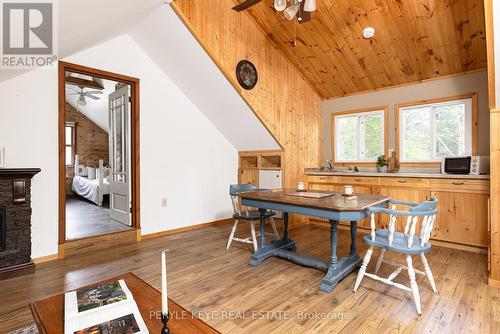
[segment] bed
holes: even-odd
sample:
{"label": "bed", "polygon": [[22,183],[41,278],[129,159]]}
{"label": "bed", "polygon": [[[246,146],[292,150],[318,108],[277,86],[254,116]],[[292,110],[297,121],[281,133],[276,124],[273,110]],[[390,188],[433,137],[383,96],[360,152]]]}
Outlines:
{"label": "bed", "polygon": [[103,164],[103,160],[99,160],[99,169],[94,173],[89,173],[89,168],[78,164],[78,157],[75,157],[75,175],[73,178],[71,188],[76,194],[92,202],[101,207],[102,205],[104,195],[109,195],[109,177],[106,172],[107,170]]}

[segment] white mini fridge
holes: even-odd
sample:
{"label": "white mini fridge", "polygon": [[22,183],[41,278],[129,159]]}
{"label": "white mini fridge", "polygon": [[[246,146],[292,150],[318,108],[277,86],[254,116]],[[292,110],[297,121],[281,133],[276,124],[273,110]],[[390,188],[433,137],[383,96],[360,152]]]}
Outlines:
{"label": "white mini fridge", "polygon": [[[259,186],[258,184],[259,189],[280,189],[283,187],[282,182],[282,170],[259,170]],[[282,218],[282,212],[276,212],[276,218]]]}

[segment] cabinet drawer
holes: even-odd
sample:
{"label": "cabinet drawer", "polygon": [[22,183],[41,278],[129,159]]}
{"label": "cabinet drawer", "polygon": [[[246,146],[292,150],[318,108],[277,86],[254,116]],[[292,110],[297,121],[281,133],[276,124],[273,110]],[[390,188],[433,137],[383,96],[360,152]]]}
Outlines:
{"label": "cabinet drawer", "polygon": [[454,192],[472,192],[489,193],[489,180],[481,180],[459,179],[431,179],[431,191],[442,191],[444,190]]}
{"label": "cabinet drawer", "polygon": [[430,186],[430,182],[428,179],[412,178],[402,178],[388,177],[385,177],[381,178],[380,182],[382,186],[397,187],[407,187],[423,189],[428,189]]}
{"label": "cabinet drawer", "polygon": [[379,178],[377,177],[364,177],[358,176],[360,177],[354,176],[341,176],[340,179],[340,183],[344,184],[344,185],[348,184],[351,185],[355,184],[374,185],[378,185],[379,183]]}
{"label": "cabinet drawer", "polygon": [[308,182],[311,183],[339,183],[339,177],[337,176],[317,175],[309,175],[308,178]]}

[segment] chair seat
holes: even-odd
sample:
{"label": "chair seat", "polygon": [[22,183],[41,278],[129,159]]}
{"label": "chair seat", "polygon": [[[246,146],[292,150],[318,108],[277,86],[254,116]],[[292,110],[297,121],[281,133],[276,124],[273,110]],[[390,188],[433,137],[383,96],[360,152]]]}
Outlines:
{"label": "chair seat", "polygon": [[[260,220],[260,212],[256,210],[249,210],[247,216],[246,212],[242,212],[241,214],[234,214],[232,218],[237,219],[249,221],[253,221]],[[266,211],[265,216],[266,218],[274,216],[276,213],[270,210]]]}
{"label": "chair seat", "polygon": [[381,229],[376,231],[375,241],[372,240],[370,235],[365,235],[363,238],[364,242],[369,245],[390,250],[396,252],[404,254],[418,254],[428,252],[431,248],[431,244],[427,242],[424,246],[420,246],[420,237],[414,236],[413,240],[412,247],[408,248],[408,237],[404,233],[398,232],[394,232],[393,240],[390,246],[388,240],[389,230],[385,229]]}

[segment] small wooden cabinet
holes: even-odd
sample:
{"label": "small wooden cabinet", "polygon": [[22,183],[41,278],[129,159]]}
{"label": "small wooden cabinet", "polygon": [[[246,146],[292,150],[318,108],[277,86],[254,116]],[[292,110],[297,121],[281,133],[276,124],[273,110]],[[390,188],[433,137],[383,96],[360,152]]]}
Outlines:
{"label": "small wooden cabinet", "polygon": [[[384,195],[397,200],[415,202],[420,202],[435,196],[439,200],[436,224],[432,234],[432,239],[461,246],[468,246],[478,249],[486,249],[489,243],[488,224],[489,180],[481,179],[453,179],[439,178],[433,179],[419,178],[360,176],[313,175],[308,175],[308,189],[336,191],[343,191],[343,186],[347,184],[352,185],[355,193],[359,192]],[[385,214],[376,218],[378,227],[387,226],[388,218]],[[369,218],[359,222],[358,227],[369,229]],[[404,226],[403,217],[398,223],[398,229],[402,230]]]}
{"label": "small wooden cabinet", "polygon": [[239,184],[250,183],[258,187],[259,183],[259,170],[282,170],[282,151],[243,151],[239,153],[238,182]]}

